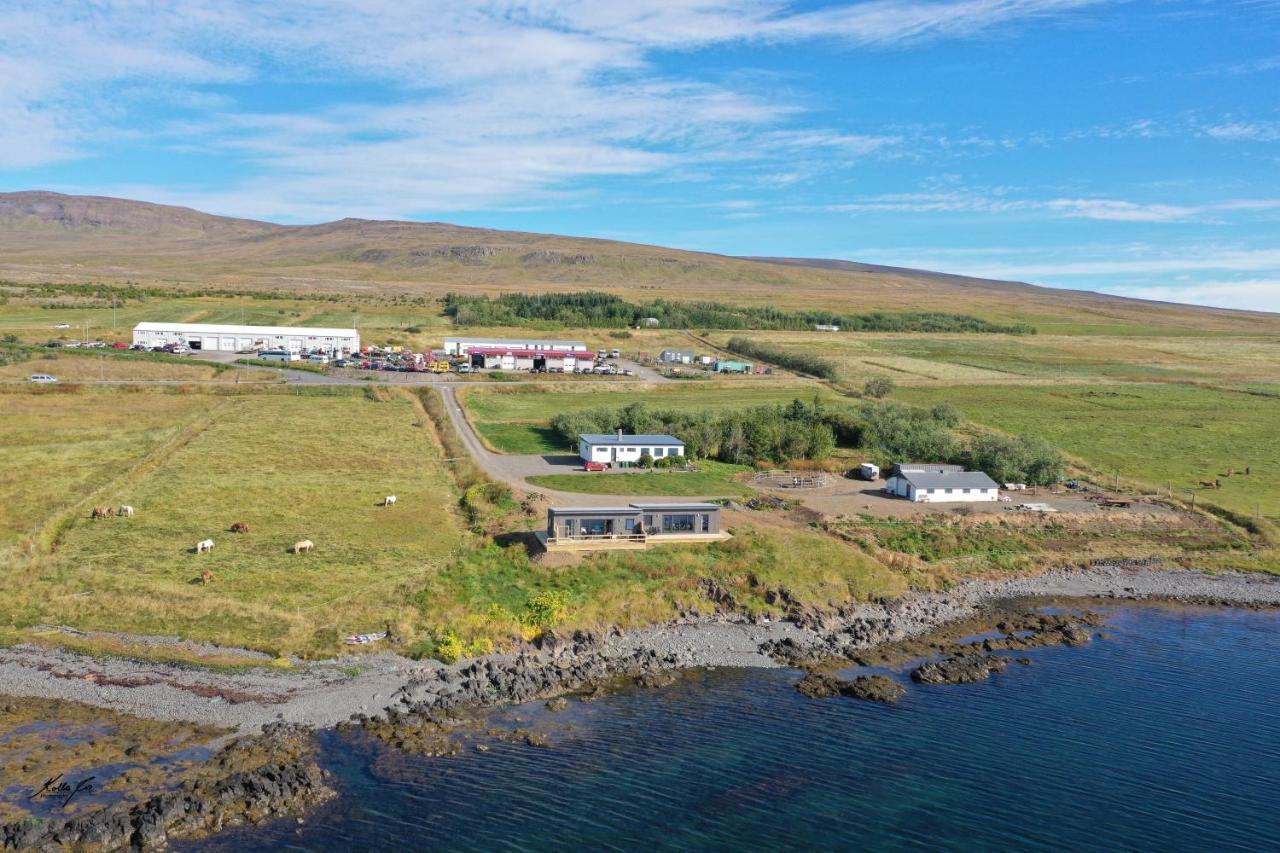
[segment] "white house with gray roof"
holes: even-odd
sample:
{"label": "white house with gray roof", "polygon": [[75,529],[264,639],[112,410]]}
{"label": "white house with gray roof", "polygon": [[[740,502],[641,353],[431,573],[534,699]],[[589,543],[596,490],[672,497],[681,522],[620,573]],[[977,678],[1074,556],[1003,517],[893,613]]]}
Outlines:
{"label": "white house with gray roof", "polygon": [[996,502],[999,498],[999,487],[986,473],[958,470],[938,470],[941,465],[923,470],[903,469],[886,481],[885,490],[893,495],[917,502]]}
{"label": "white house with gray roof", "polygon": [[615,434],[581,434],[579,441],[580,457],[586,462],[595,462],[626,467],[638,463],[643,455],[648,455],[655,460],[670,456],[684,456],[685,446],[681,439],[668,435],[627,435],[620,431]]}

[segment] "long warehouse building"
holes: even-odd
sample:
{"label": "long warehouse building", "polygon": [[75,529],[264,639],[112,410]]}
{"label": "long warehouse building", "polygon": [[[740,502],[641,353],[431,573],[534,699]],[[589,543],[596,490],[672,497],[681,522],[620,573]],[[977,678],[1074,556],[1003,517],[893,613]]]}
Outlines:
{"label": "long warehouse building", "polygon": [[206,324],[143,322],[134,327],[133,343],[151,347],[182,343],[194,350],[233,352],[270,349],[281,349],[293,352],[306,350],[327,352],[335,354],[358,352],[360,348],[360,338],[356,329]]}

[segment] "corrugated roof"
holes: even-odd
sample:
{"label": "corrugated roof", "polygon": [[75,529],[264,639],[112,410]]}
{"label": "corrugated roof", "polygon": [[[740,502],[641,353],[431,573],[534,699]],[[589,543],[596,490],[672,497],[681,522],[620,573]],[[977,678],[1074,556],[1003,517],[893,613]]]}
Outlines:
{"label": "corrugated roof", "polygon": [[670,435],[632,435],[624,434],[620,437],[616,434],[583,434],[579,437],[590,445],[605,444],[637,444],[671,446],[684,446],[684,442]]}
{"label": "corrugated roof", "polygon": [[473,343],[479,346],[488,345],[504,347],[528,348],[534,346],[569,348],[579,347],[586,348],[585,342],[579,341],[548,340],[538,339],[504,339],[473,337],[446,337],[444,342],[461,344],[466,343]]}
{"label": "corrugated roof", "polygon": [[618,507],[550,507],[548,511],[558,514],[637,514],[638,508],[627,506],[620,506]]}
{"label": "corrugated roof", "polygon": [[919,489],[954,488],[962,488],[995,489],[999,486],[986,474],[982,472],[952,471],[935,472],[903,472],[897,475]]}
{"label": "corrugated roof", "polygon": [[677,510],[703,510],[705,511],[721,509],[720,505],[710,503],[698,502],[696,503],[635,503],[631,506],[646,511]]}
{"label": "corrugated roof", "polygon": [[135,325],[135,331],[170,332],[201,334],[270,335],[284,335],[326,337],[359,337],[355,328],[333,328],[205,324],[150,322],[143,322]]}

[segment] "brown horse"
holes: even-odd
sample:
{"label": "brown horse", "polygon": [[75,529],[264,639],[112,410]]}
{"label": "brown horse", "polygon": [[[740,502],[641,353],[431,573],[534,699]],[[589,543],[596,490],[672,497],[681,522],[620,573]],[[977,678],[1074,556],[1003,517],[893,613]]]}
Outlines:
{"label": "brown horse", "polygon": [[213,572],[209,570],[204,570],[200,576],[200,582],[202,586],[206,586],[213,581],[215,576]]}
{"label": "brown horse", "polygon": [[242,521],[237,521],[230,526],[229,531],[235,533],[248,533],[250,529],[248,524]]}
{"label": "brown horse", "polygon": [[111,517],[115,516],[115,509],[112,507],[94,507],[91,514],[92,519],[99,519]]}

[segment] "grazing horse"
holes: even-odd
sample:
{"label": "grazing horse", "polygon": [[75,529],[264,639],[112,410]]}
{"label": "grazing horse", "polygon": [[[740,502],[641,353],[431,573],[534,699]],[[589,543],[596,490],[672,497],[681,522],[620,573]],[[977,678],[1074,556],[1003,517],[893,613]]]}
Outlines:
{"label": "grazing horse", "polygon": [[91,516],[94,519],[98,519],[111,517],[115,515],[115,512],[114,508],[108,507],[94,507]]}
{"label": "grazing horse", "polygon": [[211,539],[206,539],[198,542],[195,547],[197,554],[207,552],[211,552],[214,546],[214,541]]}
{"label": "grazing horse", "polygon": [[312,551],[314,547],[314,543],[310,540],[304,539],[295,543],[292,549],[293,553],[296,554],[308,553]]}
{"label": "grazing horse", "polygon": [[384,498],[383,506],[392,506],[396,504],[397,500],[396,495],[389,495]]}
{"label": "grazing horse", "polygon": [[230,526],[229,531],[235,533],[248,533],[250,529],[248,524],[242,521],[237,521]]}
{"label": "grazing horse", "polygon": [[200,582],[202,586],[206,586],[213,580],[215,576],[213,572],[206,569],[200,574]]}
{"label": "grazing horse", "polygon": [[132,517],[134,514],[134,508],[130,505],[121,505],[116,512],[119,517]]}

